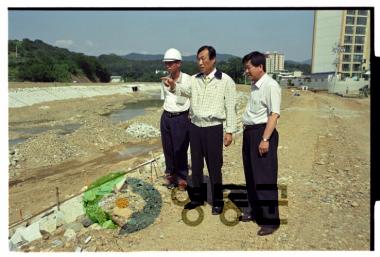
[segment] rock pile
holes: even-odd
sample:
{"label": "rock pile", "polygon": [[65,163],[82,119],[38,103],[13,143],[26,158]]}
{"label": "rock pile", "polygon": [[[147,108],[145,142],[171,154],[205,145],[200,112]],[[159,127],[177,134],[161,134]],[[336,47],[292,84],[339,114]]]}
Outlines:
{"label": "rock pile", "polygon": [[16,175],[21,166],[20,167],[20,162],[24,161],[25,159],[25,157],[20,153],[19,149],[15,148],[13,148],[9,150],[9,176],[12,177]]}
{"label": "rock pile", "polygon": [[145,139],[148,138],[152,138],[160,136],[160,131],[156,128],[148,124],[144,123],[132,123],[126,130],[126,132],[132,136],[137,138],[141,138]]}

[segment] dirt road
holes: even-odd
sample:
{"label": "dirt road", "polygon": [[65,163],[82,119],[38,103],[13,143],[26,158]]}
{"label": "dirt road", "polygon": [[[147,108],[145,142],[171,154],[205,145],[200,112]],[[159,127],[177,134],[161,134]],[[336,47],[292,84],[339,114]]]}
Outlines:
{"label": "dirt road", "polygon": [[[204,220],[197,226],[189,226],[184,223],[181,216],[182,207],[175,205],[170,197],[170,191],[160,185],[161,181],[156,179],[154,185],[161,194],[163,202],[159,217],[148,228],[120,237],[117,230],[99,230],[85,229],[80,231],[74,241],[67,242],[61,247],[51,248],[51,242],[63,236],[58,234],[47,240],[39,240],[30,244],[29,251],[74,251],[78,245],[89,251],[204,250],[369,250],[370,214],[369,199],[370,165],[370,99],[349,99],[323,93],[301,92],[301,96],[292,96],[292,91],[284,89],[280,122],[277,127],[280,135],[279,152],[279,184],[286,185],[288,206],[280,206],[280,218],[288,221],[275,234],[265,237],[257,237],[258,226],[253,223],[239,223],[234,226],[225,226],[217,216],[212,216],[209,204],[203,208]],[[53,186],[59,185],[66,196],[76,191],[86,184],[85,180],[92,180],[111,170],[121,170],[148,157],[148,155],[122,160],[111,157],[121,148],[120,144],[114,143],[102,150],[94,149],[78,157],[68,158],[68,162],[59,163],[55,166],[25,170],[18,172],[10,181],[10,220],[17,221],[20,207],[33,213],[54,199]],[[244,184],[244,178],[241,157],[242,134],[237,134],[233,145],[224,150],[223,183],[228,184]],[[118,109],[122,97],[115,96],[97,100],[102,106],[107,101],[110,109]],[[157,126],[160,109],[155,109],[139,118]],[[96,121],[105,126],[104,131],[95,133],[106,134],[112,129],[106,127],[107,121],[98,122],[100,118],[87,108],[83,107],[83,113],[89,114],[87,119]],[[154,139],[143,142],[159,152],[159,139]],[[67,110],[71,115],[82,106],[78,103],[78,107]],[[86,246],[82,241],[90,235],[92,239]],[[18,117],[18,114],[10,110],[10,119]],[[197,213],[191,210],[188,217],[195,218]],[[132,140],[127,138],[124,143],[140,143]],[[117,135],[117,129],[113,128],[113,135]],[[115,141],[112,136],[105,141]],[[62,120],[67,118],[64,114]]]}

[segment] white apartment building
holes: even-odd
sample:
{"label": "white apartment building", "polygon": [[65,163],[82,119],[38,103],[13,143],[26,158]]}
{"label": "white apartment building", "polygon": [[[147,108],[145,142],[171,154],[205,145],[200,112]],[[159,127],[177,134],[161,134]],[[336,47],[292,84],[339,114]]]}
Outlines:
{"label": "white apartment building", "polygon": [[285,62],[284,54],[278,53],[275,50],[273,53],[269,52],[266,52],[266,71],[269,75],[270,74],[284,70],[284,60]]}
{"label": "white apartment building", "polygon": [[351,77],[361,77],[362,73],[370,69],[370,11],[366,9],[357,10],[351,9],[349,10],[316,10],[314,14],[313,46],[312,49],[312,64],[311,71],[313,74],[318,73],[338,73],[342,78]]}

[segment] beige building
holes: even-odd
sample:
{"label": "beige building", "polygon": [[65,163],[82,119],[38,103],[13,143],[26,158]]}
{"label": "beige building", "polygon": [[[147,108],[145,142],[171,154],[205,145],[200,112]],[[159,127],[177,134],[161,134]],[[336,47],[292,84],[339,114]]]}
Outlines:
{"label": "beige building", "polygon": [[284,63],[285,59],[284,58],[284,54],[279,53],[275,52],[271,53],[270,52],[266,52],[266,71],[269,75],[270,74],[284,70]]}
{"label": "beige building", "polygon": [[326,73],[337,72],[342,78],[351,77],[361,77],[363,72],[370,69],[370,11],[365,9],[358,10],[315,10],[314,17],[313,45],[312,50],[312,73]]}

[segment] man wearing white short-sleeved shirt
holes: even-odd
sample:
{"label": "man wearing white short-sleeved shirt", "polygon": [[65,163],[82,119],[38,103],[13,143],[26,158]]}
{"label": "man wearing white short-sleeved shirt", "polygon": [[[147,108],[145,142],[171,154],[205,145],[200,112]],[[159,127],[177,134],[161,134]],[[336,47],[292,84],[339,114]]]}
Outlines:
{"label": "man wearing white short-sleeved shirt", "polygon": [[[164,100],[163,108],[164,110],[161,117],[160,126],[162,145],[165,158],[166,169],[165,170],[165,185],[169,188],[173,188],[177,186],[181,190],[185,190],[187,186],[188,164],[187,152],[189,144],[189,129],[190,125],[189,114],[190,100],[186,97],[176,95],[172,93],[162,83],[161,92],[161,99]],[[181,72],[182,56],[180,52],[174,48],[170,48],[165,53],[163,60],[166,68],[169,73],[169,76],[161,78],[164,80],[171,79],[180,85],[187,85],[190,81],[190,77],[188,74]]]}
{"label": "man wearing white short-sleeved shirt", "polygon": [[277,149],[279,136],[275,127],[280,116],[281,93],[281,89],[277,82],[265,73],[266,59],[265,55],[259,52],[252,52],[243,57],[243,64],[245,68],[245,72],[252,81],[251,92],[250,98],[242,118],[244,126],[243,141],[243,149],[242,149],[244,169],[249,203],[253,211],[244,218],[247,220],[254,220],[261,227],[257,234],[263,236],[271,234],[278,229],[280,224],[278,208],[278,202],[277,179],[278,168]]}

